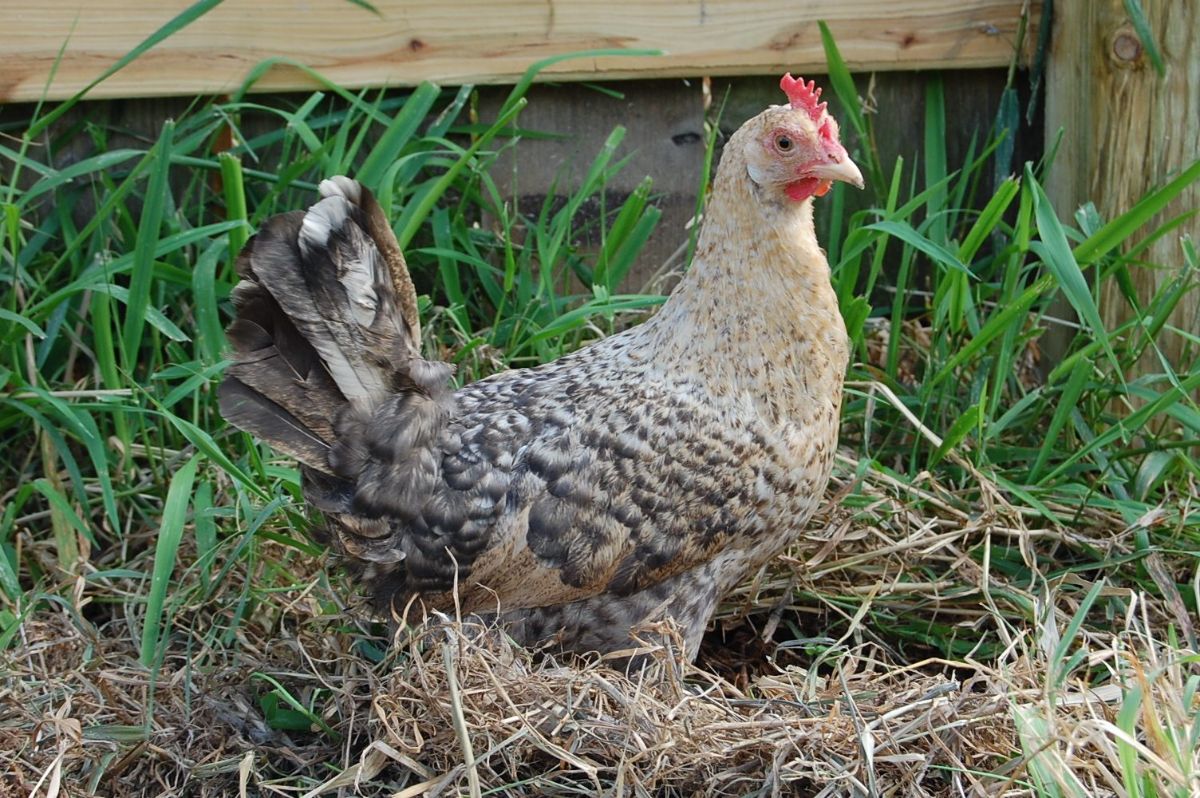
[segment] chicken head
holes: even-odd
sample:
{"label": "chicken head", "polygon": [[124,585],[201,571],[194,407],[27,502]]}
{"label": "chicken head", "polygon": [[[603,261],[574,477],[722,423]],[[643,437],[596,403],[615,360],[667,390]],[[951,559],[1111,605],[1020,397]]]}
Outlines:
{"label": "chicken head", "polygon": [[863,176],[840,141],[838,124],[819,99],[822,89],[786,74],[780,84],[789,101],[787,105],[772,106],[741,128],[729,144],[743,147],[748,175],[769,200],[798,202],[827,193],[835,179],[863,188]]}

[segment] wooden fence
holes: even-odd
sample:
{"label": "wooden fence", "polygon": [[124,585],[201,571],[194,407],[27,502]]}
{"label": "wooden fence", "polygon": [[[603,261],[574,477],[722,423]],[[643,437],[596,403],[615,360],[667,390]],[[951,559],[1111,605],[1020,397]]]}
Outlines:
{"label": "wooden fence", "polygon": [[[544,77],[556,79],[685,77],[821,71],[825,61],[816,21],[826,20],[851,66],[860,71],[935,68],[961,69],[1008,65],[1025,1],[1019,0],[659,0],[513,0],[509,2],[409,0],[374,0],[370,5],[356,0],[225,0],[89,92],[92,98],[209,94],[233,91],[264,59],[281,58],[304,64],[344,87],[410,85],[425,80],[446,84],[513,82],[532,62],[569,52],[613,48],[658,50],[662,54],[570,60],[547,69]],[[4,0],[0,102],[69,97],[93,81],[128,52],[190,6],[178,0]],[[281,61],[255,85],[265,91],[309,89],[318,85],[310,73]]]}
{"label": "wooden fence", "polygon": [[[660,55],[617,55],[565,61],[543,71],[544,81],[822,73],[825,60],[817,20],[826,21],[849,65],[858,73],[892,71],[861,87],[876,115],[877,139],[889,155],[918,153],[925,82],[931,69],[946,70],[945,85],[955,96],[947,132],[952,151],[990,123],[1017,41],[1033,43],[1043,3],[1026,0],[651,0],[513,0],[509,2],[406,0],[206,0],[212,8],[89,91],[91,99],[231,93],[268,60],[274,61],[253,86],[258,91],[312,90],[321,83],[306,67],[345,87],[404,86],[427,80],[443,84],[514,82],[533,62],[590,49],[655,49]],[[1200,95],[1200,4],[1193,0],[1059,0],[1048,40],[1045,141],[1059,142],[1058,161],[1047,177],[1049,193],[1064,218],[1090,199],[1108,219],[1200,157],[1197,99]],[[522,120],[533,128],[572,132],[570,141],[530,142],[519,152],[522,192],[533,197],[555,185],[576,160],[585,164],[610,126],[623,121],[631,131],[625,149],[635,155],[626,174],[633,185],[646,173],[658,177],[664,232],[650,251],[655,258],[671,251],[690,212],[700,164],[695,152],[704,117],[697,85],[644,80],[625,84],[620,105],[600,106],[593,91],[544,91]],[[0,15],[0,103],[67,98],[88,86],[132,49],[196,4],[178,0],[5,0]],[[147,99],[141,103],[93,104],[86,113],[122,117],[128,130],[155,130],[174,102]],[[1168,269],[1134,275],[1143,299],[1184,265],[1178,235],[1156,242],[1151,255]],[[1200,216],[1188,216],[1200,199],[1196,184],[1159,219],[1180,217],[1179,230],[1200,239]],[[767,83],[734,80],[730,114],[722,121],[737,124],[738,90],[757,108],[775,92]],[[1171,320],[1182,328],[1200,334],[1198,303],[1186,302]],[[1157,49],[1146,48],[1129,11],[1143,7]],[[1102,310],[1114,324],[1126,314],[1126,301],[1106,295]],[[1017,162],[1042,142],[1022,131]]]}

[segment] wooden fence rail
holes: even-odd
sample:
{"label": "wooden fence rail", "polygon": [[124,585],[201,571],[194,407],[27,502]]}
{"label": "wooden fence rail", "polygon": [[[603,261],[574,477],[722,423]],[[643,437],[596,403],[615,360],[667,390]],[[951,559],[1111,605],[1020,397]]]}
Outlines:
{"label": "wooden fence rail", "polygon": [[[1024,0],[700,0],[691,3],[668,0],[514,0],[502,3],[483,0],[373,0],[377,14],[347,0],[227,0],[94,89],[95,98],[182,95],[233,91],[264,58],[285,57],[307,65],[346,87],[410,85],[426,79],[447,84],[513,82],[532,62],[562,53],[597,48],[656,49],[664,54],[652,57],[612,57],[564,62],[546,71],[547,78],[578,79],[750,74],[821,70],[825,62],[816,20],[826,20],[852,67],[861,70],[988,67],[1009,63]],[[0,29],[0,102],[70,97],[188,6],[180,0],[4,0]],[[313,88],[317,83],[301,69],[278,64],[255,87],[271,91]]]}

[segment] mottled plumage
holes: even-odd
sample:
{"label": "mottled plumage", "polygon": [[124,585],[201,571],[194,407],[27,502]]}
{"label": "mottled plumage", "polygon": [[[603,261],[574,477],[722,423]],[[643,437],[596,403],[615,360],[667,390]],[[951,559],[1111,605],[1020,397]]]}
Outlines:
{"label": "mottled plumage", "polygon": [[402,611],[415,596],[434,608],[451,609],[455,589],[463,612],[499,614],[515,637],[530,644],[552,637],[571,650],[613,650],[629,646],[631,626],[669,615],[682,625],[691,656],[718,599],[796,537],[822,497],[832,464],[848,347],[825,259],[813,234],[811,196],[823,194],[831,179],[862,180],[837,141],[837,127],[808,85],[783,82],[792,105],[771,107],[739,129],[725,148],[692,268],[657,315],[645,323],[538,368],[505,372],[452,392],[449,365],[421,359],[415,296],[398,246],[370,193],[346,177],[323,182],[316,206],[269,220],[238,260],[242,281],[233,294],[239,317],[228,330],[236,358],[220,391],[225,417],[302,462],[306,498],[325,514],[332,543],[352,564],[379,609]]}

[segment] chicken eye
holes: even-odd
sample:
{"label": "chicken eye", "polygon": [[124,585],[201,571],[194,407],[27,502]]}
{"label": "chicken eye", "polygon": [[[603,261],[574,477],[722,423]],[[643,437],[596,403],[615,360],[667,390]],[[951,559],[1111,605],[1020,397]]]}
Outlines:
{"label": "chicken eye", "polygon": [[793,141],[787,134],[779,134],[775,140],[775,145],[779,151],[787,153],[793,149]]}

